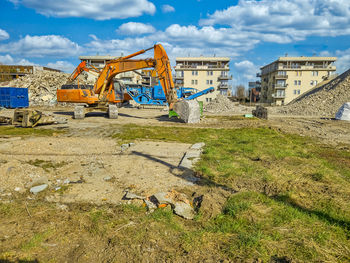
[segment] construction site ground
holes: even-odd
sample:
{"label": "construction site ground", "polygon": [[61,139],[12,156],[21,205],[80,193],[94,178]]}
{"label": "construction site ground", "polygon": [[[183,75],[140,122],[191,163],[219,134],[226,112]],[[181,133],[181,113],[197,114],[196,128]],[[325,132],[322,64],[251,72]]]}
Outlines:
{"label": "construction site ground", "polygon": [[[0,126],[0,262],[256,262],[346,262],[350,260],[350,157],[350,122],[315,117],[276,115],[270,115],[268,120],[244,117],[241,112],[207,113],[199,124],[187,124],[168,118],[166,110],[154,109],[119,108],[119,119],[108,119],[105,114],[97,112],[88,113],[84,120],[75,120],[70,107],[49,107],[37,109],[67,119],[67,123],[43,126],[28,129]],[[149,213],[141,200],[123,200],[126,191],[143,196],[172,190],[186,194],[189,198],[203,194],[203,201],[195,220],[187,220],[173,214],[169,206]],[[200,142],[206,143],[201,159],[192,170],[178,168],[179,163],[191,145]],[[33,185],[48,184],[48,189],[35,195],[28,191]],[[1,110],[0,116],[12,116],[13,110]],[[248,114],[252,108],[246,107]]]}

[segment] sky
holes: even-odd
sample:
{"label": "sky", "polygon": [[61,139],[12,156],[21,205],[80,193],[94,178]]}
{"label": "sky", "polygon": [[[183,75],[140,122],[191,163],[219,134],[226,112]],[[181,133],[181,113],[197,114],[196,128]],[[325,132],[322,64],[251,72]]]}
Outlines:
{"label": "sky", "polygon": [[[40,65],[59,69],[71,73],[79,63],[78,57],[84,55],[110,55],[114,56],[127,55],[151,47],[157,43],[162,44],[171,60],[171,65],[175,67],[175,58],[187,56],[220,56],[231,57],[230,70],[233,77],[231,84],[248,86],[248,81],[257,81],[256,74],[261,66],[268,64],[283,56],[335,56],[339,58],[336,63],[338,74],[350,68],[350,0],[344,0],[174,0],[30,0],[0,0],[0,63],[5,64]],[[153,53],[149,52],[146,57],[152,57]]]}

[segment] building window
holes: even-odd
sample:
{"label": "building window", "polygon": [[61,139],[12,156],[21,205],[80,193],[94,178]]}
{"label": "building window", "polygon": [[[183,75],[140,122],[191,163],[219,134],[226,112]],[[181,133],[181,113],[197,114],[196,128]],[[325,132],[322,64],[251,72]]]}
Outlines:
{"label": "building window", "polygon": [[318,71],[312,71],[312,76],[318,76]]}
{"label": "building window", "polygon": [[199,75],[198,74],[198,71],[192,71],[192,75],[195,76]]}
{"label": "building window", "polygon": [[278,71],[278,76],[286,76],[286,71]]}
{"label": "building window", "polygon": [[298,81],[296,80],[294,80],[294,85],[298,85]]}
{"label": "building window", "polygon": [[296,76],[302,76],[302,71],[296,71]]}
{"label": "building window", "polygon": [[208,80],[206,81],[207,85],[212,85],[213,84],[213,80]]}
{"label": "building window", "polygon": [[198,80],[192,80],[191,83],[193,85],[197,85],[198,84]]}
{"label": "building window", "polygon": [[300,90],[301,89],[297,90],[297,94],[300,95]]}
{"label": "building window", "polygon": [[207,75],[210,76],[214,75],[213,74],[213,71],[207,71]]}

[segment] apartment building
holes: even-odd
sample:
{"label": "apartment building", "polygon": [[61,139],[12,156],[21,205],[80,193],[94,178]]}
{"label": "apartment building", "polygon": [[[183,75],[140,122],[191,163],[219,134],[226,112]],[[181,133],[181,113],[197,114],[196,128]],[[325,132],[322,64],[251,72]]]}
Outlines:
{"label": "apartment building", "polygon": [[289,57],[281,57],[275,61],[265,66],[261,67],[261,72],[256,75],[261,78],[261,95],[260,102],[267,103],[274,105],[282,105],[287,104],[297,97],[335,75],[336,68],[334,64],[337,58],[333,57]]}
{"label": "apartment building", "polygon": [[209,102],[213,99],[219,94],[222,94],[226,96],[230,96],[232,88],[229,84],[228,81],[232,79],[232,77],[229,73],[229,65],[230,59],[227,57],[202,57],[180,57],[176,58],[175,74],[174,77],[175,86],[179,86],[188,87],[194,88],[200,91],[206,89],[210,87],[214,87],[215,91],[199,98],[205,102]]}

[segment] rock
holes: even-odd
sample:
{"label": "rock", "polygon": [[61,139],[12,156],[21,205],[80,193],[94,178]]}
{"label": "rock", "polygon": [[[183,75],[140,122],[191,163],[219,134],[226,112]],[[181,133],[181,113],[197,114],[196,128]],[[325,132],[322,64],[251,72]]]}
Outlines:
{"label": "rock", "polygon": [[194,210],[191,206],[190,204],[182,202],[178,202],[174,204],[174,213],[186,219],[192,220],[193,219],[195,215]]}
{"label": "rock", "polygon": [[35,186],[46,184],[48,184],[48,178],[45,176],[42,177],[34,178],[31,182],[27,183],[26,186],[27,188],[31,188]]}
{"label": "rock", "polygon": [[124,199],[130,200],[131,199],[139,199],[143,200],[147,198],[131,193],[132,192],[126,192],[123,198]]}
{"label": "rock", "polygon": [[56,206],[57,209],[64,211],[68,211],[69,210],[67,205],[63,204],[61,204],[57,203]]}
{"label": "rock", "polygon": [[348,103],[344,103],[340,108],[336,114],[335,117],[338,120],[343,120],[350,121],[350,102],[346,102]]}
{"label": "rock", "polygon": [[108,177],[104,177],[103,180],[106,181],[111,181],[112,179],[112,177],[110,176],[106,176]]}
{"label": "rock", "polygon": [[44,185],[35,186],[30,189],[30,192],[34,194],[36,194],[45,190],[48,186],[47,184],[42,184]]}
{"label": "rock", "polygon": [[205,143],[203,142],[199,142],[201,143],[196,143],[191,146],[191,149],[202,149],[205,145]]}

